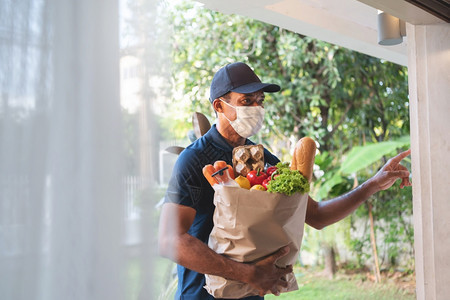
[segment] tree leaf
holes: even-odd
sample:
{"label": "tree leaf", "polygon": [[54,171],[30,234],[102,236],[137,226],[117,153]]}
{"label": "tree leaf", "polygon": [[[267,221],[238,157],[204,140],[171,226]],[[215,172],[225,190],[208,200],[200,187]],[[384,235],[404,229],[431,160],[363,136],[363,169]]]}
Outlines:
{"label": "tree leaf", "polygon": [[329,193],[333,187],[343,182],[343,179],[341,175],[337,172],[333,175],[333,177],[323,183],[320,187],[315,196],[319,201],[329,196]]}
{"label": "tree leaf", "polygon": [[353,147],[351,151],[348,154],[346,160],[342,164],[340,170],[343,174],[350,174],[355,173],[360,170],[367,167],[372,164],[380,160],[384,156],[391,153],[396,149],[410,144],[409,136],[405,136],[395,141],[388,141],[362,146]]}

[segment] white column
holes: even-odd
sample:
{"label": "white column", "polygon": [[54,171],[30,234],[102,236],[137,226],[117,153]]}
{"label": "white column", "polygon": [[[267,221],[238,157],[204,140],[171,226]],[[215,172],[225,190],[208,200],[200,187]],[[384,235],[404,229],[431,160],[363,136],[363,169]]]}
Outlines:
{"label": "white column", "polygon": [[409,90],[410,98],[412,165],[413,194],[415,238],[416,283],[417,299],[449,299],[450,293],[450,24],[420,25],[407,25]]}

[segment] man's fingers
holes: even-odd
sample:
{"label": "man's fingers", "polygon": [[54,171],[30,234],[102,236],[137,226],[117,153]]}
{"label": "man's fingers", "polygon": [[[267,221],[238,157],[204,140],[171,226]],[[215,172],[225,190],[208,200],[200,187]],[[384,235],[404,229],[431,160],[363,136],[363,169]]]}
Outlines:
{"label": "man's fingers", "polygon": [[391,162],[395,164],[401,163],[399,162],[403,160],[403,159],[411,154],[411,149],[409,149],[405,151],[400,153],[396,156],[391,159]]}
{"label": "man's fingers", "polygon": [[409,176],[408,178],[404,177],[406,178],[403,178],[403,182],[401,183],[403,183],[403,187],[407,186],[411,186],[412,185],[410,180],[409,182]]}
{"label": "man's fingers", "polygon": [[293,272],[293,266],[292,265],[288,265],[283,269],[286,270],[286,274],[289,273]]}
{"label": "man's fingers", "polygon": [[293,270],[292,265],[289,265],[284,268],[277,267],[278,271],[278,276],[282,278],[286,275],[293,272]]}
{"label": "man's fingers", "polygon": [[406,185],[405,178],[403,178],[400,184],[400,188],[403,189]]}
{"label": "man's fingers", "polygon": [[405,177],[401,179],[403,180],[402,181],[400,187],[402,188],[407,186],[411,186],[412,185],[410,181],[409,182],[409,177]]}
{"label": "man's fingers", "polygon": [[404,178],[408,177],[409,179],[409,171],[405,170],[398,170],[396,171],[388,171],[388,175],[391,177]]}
{"label": "man's fingers", "polygon": [[401,190],[402,189],[407,186],[409,186],[409,184],[404,180],[403,179],[400,185]]}
{"label": "man's fingers", "polygon": [[289,285],[289,284],[288,280],[287,282],[284,276],[280,278],[277,283],[271,290],[271,291],[275,296],[279,296],[280,294],[280,290],[286,289]]}
{"label": "man's fingers", "polygon": [[282,279],[281,278],[278,282],[277,286],[280,286],[284,288],[287,288],[289,284],[288,281]]}
{"label": "man's fingers", "polygon": [[289,253],[290,249],[288,246],[285,246],[283,247],[269,257],[269,260],[273,262],[274,263],[279,259],[282,257],[283,257]]}
{"label": "man's fingers", "polygon": [[[264,269],[268,270],[270,274],[266,274],[269,276],[265,279],[265,283],[259,285],[266,288],[258,288],[260,297],[268,293],[272,293],[276,294],[278,291],[277,285],[284,286],[287,282],[283,279],[286,274],[293,272],[293,265],[288,265],[284,268],[276,267],[276,261],[288,254],[290,250],[289,246],[284,246],[274,253],[261,261],[257,263]],[[271,269],[266,269],[269,267]]]}
{"label": "man's fingers", "polygon": [[409,172],[408,168],[402,165],[398,165],[397,168],[398,169],[404,170]]}
{"label": "man's fingers", "polygon": [[276,296],[279,296],[280,294],[280,293],[277,289],[276,287],[273,288],[269,291]]}

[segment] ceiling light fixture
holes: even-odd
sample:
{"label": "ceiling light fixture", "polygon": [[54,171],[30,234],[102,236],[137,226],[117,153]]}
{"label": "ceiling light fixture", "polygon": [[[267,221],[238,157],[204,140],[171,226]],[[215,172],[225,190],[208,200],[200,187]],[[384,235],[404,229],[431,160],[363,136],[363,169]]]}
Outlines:
{"label": "ceiling light fixture", "polygon": [[401,44],[403,41],[403,37],[406,36],[405,22],[395,17],[384,12],[385,11],[378,10],[378,44],[380,45],[387,46]]}

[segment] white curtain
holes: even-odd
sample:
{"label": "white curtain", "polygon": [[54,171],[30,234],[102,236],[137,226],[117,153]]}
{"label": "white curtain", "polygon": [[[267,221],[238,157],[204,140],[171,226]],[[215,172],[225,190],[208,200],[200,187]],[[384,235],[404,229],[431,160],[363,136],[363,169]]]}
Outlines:
{"label": "white curtain", "polygon": [[[119,35],[119,2],[83,0],[0,0],[0,299],[84,300],[93,299],[154,299],[153,277],[155,250],[154,216],[152,194],[145,194],[149,201],[137,208],[125,195],[128,186],[124,145],[126,134],[124,130],[120,96],[121,82],[119,61],[122,56]],[[151,152],[157,142],[152,134],[150,107],[142,104],[138,108],[140,145],[145,144],[136,155],[139,172],[135,175],[140,184],[133,195],[149,190],[154,182],[151,172],[143,172],[152,168]],[[146,9],[154,10],[157,5],[150,1],[139,1]],[[130,247],[130,227],[135,237]],[[130,218],[130,207],[134,212],[138,217]],[[139,30],[148,30],[145,25]]]}

